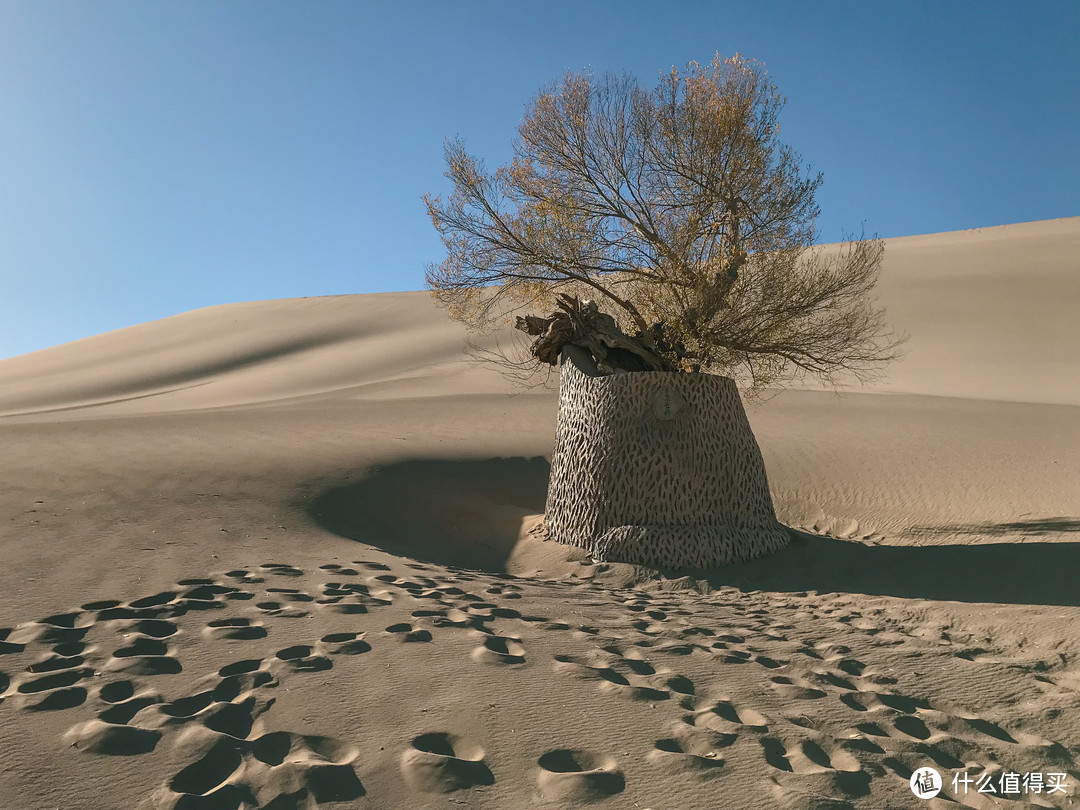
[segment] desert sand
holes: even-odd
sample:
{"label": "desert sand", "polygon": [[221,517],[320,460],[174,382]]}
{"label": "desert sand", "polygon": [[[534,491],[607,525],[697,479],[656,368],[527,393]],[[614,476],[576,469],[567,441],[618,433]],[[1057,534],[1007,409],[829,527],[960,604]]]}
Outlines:
{"label": "desert sand", "polygon": [[[546,387],[523,390],[465,354],[465,332],[420,292],[239,303],[210,307],[0,362],[0,807],[33,809],[578,807],[641,808],[1080,807],[1080,217],[889,240],[879,292],[895,327],[911,334],[907,354],[881,383],[837,395],[807,388],[782,392],[749,409],[780,520],[793,529],[791,547],[761,560],[708,572],[659,572],[602,562],[544,540],[541,521],[555,424],[557,372]],[[943,776],[942,795],[923,801],[908,788],[911,773],[926,765]]]}

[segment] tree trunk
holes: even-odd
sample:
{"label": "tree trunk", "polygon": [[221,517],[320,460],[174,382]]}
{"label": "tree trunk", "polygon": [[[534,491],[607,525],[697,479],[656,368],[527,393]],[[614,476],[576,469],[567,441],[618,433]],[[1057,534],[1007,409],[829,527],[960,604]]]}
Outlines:
{"label": "tree trunk", "polygon": [[586,351],[569,344],[563,349],[559,411],[545,519],[548,535],[558,542],[588,549],[595,559],[635,563],[660,568],[704,568],[756,558],[786,545],[788,532],[776,519],[763,460],[733,380],[718,375],[653,372],[601,375]]}

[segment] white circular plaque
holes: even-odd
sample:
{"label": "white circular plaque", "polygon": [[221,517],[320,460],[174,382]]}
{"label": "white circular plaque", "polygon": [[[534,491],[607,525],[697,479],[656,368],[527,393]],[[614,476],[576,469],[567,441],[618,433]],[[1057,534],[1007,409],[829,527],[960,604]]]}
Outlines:
{"label": "white circular plaque", "polygon": [[678,391],[669,386],[663,386],[653,398],[653,413],[660,421],[666,421],[675,418],[686,406],[686,402]]}

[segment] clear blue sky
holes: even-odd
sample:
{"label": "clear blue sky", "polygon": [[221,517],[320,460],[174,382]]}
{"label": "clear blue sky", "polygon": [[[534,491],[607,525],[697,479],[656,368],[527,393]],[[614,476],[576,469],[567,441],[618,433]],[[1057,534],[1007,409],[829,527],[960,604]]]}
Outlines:
{"label": "clear blue sky", "polygon": [[789,102],[781,116],[782,137],[825,174],[818,229],[826,243],[858,230],[896,236],[1080,215],[1080,2],[767,2],[403,2],[234,0],[150,2],[0,0],[0,358],[212,304],[283,297],[421,289],[425,262],[441,259],[440,244],[422,208],[421,193],[443,190],[443,138],[458,135],[492,167],[505,161],[526,103],[539,87],[570,69],[630,70],[651,86],[659,69],[737,51],[763,62]]}

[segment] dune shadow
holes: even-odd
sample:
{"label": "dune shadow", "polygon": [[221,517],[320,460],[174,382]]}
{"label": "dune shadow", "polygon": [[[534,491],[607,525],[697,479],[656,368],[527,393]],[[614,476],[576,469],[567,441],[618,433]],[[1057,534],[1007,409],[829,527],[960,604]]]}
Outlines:
{"label": "dune shadow", "polygon": [[853,593],[944,601],[1065,606],[1080,606],[1080,590],[1075,579],[1080,568],[1080,542],[1026,542],[923,546],[876,546],[814,535],[791,529],[792,541],[788,547],[765,558],[697,574],[714,586],[727,585],[749,590]]}
{"label": "dune shadow", "polygon": [[523,516],[544,512],[550,466],[546,459],[517,457],[480,460],[410,460],[375,468],[358,482],[325,490],[305,506],[318,525],[342,537],[368,543],[389,552],[432,563],[503,573],[518,538]]}

